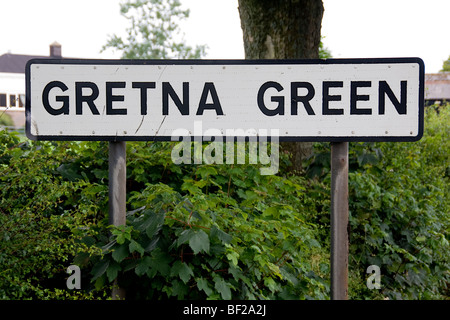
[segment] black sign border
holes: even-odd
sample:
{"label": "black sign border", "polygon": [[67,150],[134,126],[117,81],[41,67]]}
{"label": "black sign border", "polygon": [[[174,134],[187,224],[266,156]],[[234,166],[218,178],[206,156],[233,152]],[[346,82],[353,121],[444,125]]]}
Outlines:
{"label": "black sign border", "polygon": [[[345,141],[352,142],[413,142],[421,139],[424,131],[424,86],[425,66],[422,59],[415,57],[407,58],[363,58],[341,59],[292,59],[280,60],[276,59],[260,60],[242,60],[238,59],[216,60],[203,59],[199,60],[195,59],[179,60],[151,60],[105,59],[70,59],[64,58],[60,59],[50,58],[46,58],[32,59],[27,63],[25,72],[26,88],[26,101],[25,105],[26,125],[25,129],[27,137],[32,140],[39,141],[174,141],[172,136],[66,136],[62,135],[55,136],[35,135],[31,134],[31,77],[30,72],[32,64],[58,64],[81,65],[277,65],[290,64],[313,65],[352,64],[393,64],[416,63],[419,65],[419,101],[418,134],[415,136],[379,136],[375,137],[361,136],[346,136],[342,137],[322,136],[318,137],[291,136],[287,137],[279,136],[277,141],[284,142],[341,142]],[[203,138],[191,136],[191,140],[199,140]],[[266,140],[270,141],[272,139],[268,136]]]}

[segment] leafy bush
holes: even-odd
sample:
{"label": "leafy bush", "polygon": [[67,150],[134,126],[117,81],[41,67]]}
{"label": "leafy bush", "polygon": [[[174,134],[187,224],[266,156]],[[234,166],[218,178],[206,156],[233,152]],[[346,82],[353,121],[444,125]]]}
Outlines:
{"label": "leafy bush", "polygon": [[[350,251],[350,276],[354,281],[350,282],[350,297],[356,299],[440,299],[448,296],[449,270],[449,214],[450,210],[449,190],[449,180],[450,166],[448,152],[450,148],[450,108],[446,106],[439,109],[428,108],[425,118],[425,133],[420,141],[412,143],[393,142],[389,143],[351,143],[349,150],[350,171],[349,175]],[[325,144],[318,144],[316,153],[310,163],[308,169],[309,175],[329,179],[329,150]],[[368,290],[363,279],[367,277],[366,270],[369,265],[378,265],[381,269],[381,291]]]}
{"label": "leafy bush", "polygon": [[[126,289],[129,298],[150,299],[161,299],[174,297],[183,299],[266,299],[307,298],[326,299],[329,290],[327,282],[321,277],[328,274],[328,262],[324,250],[315,236],[317,227],[313,224],[306,222],[311,211],[315,212],[314,203],[306,198],[306,181],[298,177],[287,179],[276,176],[260,176],[258,168],[249,165],[233,166],[198,165],[189,167],[173,187],[156,181],[147,184],[143,190],[131,192],[128,202],[132,208],[127,217],[127,226],[113,227],[109,236],[99,240],[98,245],[102,246],[103,255],[90,258],[95,262],[92,273],[97,289],[106,283],[112,283],[118,276],[120,286]],[[168,151],[160,162],[166,164],[165,171],[180,171],[179,167],[173,169]],[[131,149],[138,147],[130,144]]]}
{"label": "leafy bush", "polygon": [[[127,225],[119,227],[107,226],[108,182],[107,142],[32,142],[2,130],[0,137],[0,299],[104,299],[109,297],[116,277],[120,286],[127,289],[127,298],[135,299],[329,299],[329,199],[330,191],[329,144],[316,144],[314,154],[306,166],[304,176],[291,176],[282,166],[278,176],[261,176],[257,167],[250,165],[175,165],[170,158],[173,142],[127,142]],[[448,299],[449,264],[449,182],[450,168],[448,155],[450,112],[448,107],[427,110],[424,137],[417,143],[350,143],[350,193],[350,299]],[[67,267],[73,263],[82,267],[82,290],[67,290],[65,284]],[[374,264],[381,267],[381,290],[370,290],[366,288],[367,267]],[[281,153],[280,164],[289,166],[289,159]]]}
{"label": "leafy bush", "polygon": [[[0,299],[20,299],[37,298],[41,299],[66,298],[68,293],[64,292],[67,267],[70,265],[75,253],[81,249],[76,240],[79,235],[85,233],[96,221],[92,216],[98,208],[97,204],[102,195],[98,192],[93,193],[89,191],[90,186],[82,181],[75,183],[64,178],[60,173],[65,161],[72,161],[71,156],[77,153],[72,152],[68,144],[22,142],[19,136],[4,131],[0,133],[0,236]],[[71,292],[75,299],[81,296],[75,292]],[[77,146],[73,143],[72,148]]]}

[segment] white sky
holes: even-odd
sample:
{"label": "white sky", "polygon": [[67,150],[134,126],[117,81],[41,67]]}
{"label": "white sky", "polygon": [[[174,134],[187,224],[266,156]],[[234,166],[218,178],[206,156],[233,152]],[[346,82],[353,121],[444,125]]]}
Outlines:
{"label": "white sky", "polygon": [[[325,46],[331,50],[334,58],[405,57],[421,57],[424,61],[427,74],[437,72],[442,68],[442,63],[450,56],[450,25],[449,21],[450,7],[450,0],[323,0],[325,9],[322,25]],[[0,55],[7,52],[22,54],[49,55],[49,44],[57,40],[62,46],[62,52],[64,57],[108,59],[120,58],[120,54],[110,51],[99,53],[110,34],[124,34],[128,22],[120,14],[119,3],[124,0],[0,0]],[[188,45],[206,44],[208,47],[206,59],[244,59],[244,54],[237,0],[181,0],[184,7],[190,8],[191,14],[183,29]]]}

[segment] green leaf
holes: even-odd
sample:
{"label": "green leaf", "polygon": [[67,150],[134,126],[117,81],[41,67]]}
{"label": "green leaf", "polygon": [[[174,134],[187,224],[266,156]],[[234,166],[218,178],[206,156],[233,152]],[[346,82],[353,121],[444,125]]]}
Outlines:
{"label": "green leaf", "polygon": [[106,277],[102,276],[100,277],[99,277],[95,280],[95,284],[94,285],[96,289],[100,291],[104,285]]}
{"label": "green leaf", "polygon": [[281,279],[282,279],[282,274],[281,276],[280,270],[278,266],[270,262],[267,263],[269,264],[267,264],[270,270]]}
{"label": "green leaf", "polygon": [[172,296],[177,296],[179,300],[180,299],[182,300],[187,293],[188,295],[189,290],[189,287],[184,284],[184,283],[180,281],[174,280],[172,283]]}
{"label": "green leaf", "polygon": [[426,239],[426,237],[424,236],[417,236],[416,239],[416,241],[420,242],[424,242]]}
{"label": "green leaf", "polygon": [[146,233],[149,238],[153,238],[159,231],[164,223],[165,215],[162,213],[151,213],[149,217],[145,222],[145,229]]}
{"label": "green leaf", "polygon": [[199,230],[194,232],[194,234],[190,237],[189,241],[189,245],[194,252],[194,254],[196,254],[202,251],[206,253],[209,253],[210,245],[209,237],[203,230]]}
{"label": "green leaf", "polygon": [[187,264],[180,261],[176,261],[173,266],[171,270],[171,276],[175,276],[178,275],[184,283],[187,283],[191,277],[192,276],[194,275],[192,270]]}
{"label": "green leaf", "polygon": [[190,239],[194,234],[194,230],[192,229],[188,229],[181,232],[181,233],[177,240],[177,245],[179,246],[189,241]]}
{"label": "green leaf", "polygon": [[194,195],[201,192],[200,188],[196,185],[195,186],[195,181],[192,179],[184,179],[183,183],[180,190],[187,191],[191,194]]}
{"label": "green leaf", "polygon": [[222,278],[216,277],[214,280],[215,284],[215,288],[221,295],[222,299],[226,300],[230,300],[231,298],[231,291],[229,286],[227,282]]}
{"label": "green leaf", "polygon": [[271,278],[270,277],[266,277],[264,280],[264,284],[271,290],[269,291],[275,292],[277,290],[277,286],[275,281]]}
{"label": "green leaf", "polygon": [[148,270],[151,265],[152,261],[152,260],[149,256],[145,256],[137,266],[136,265],[135,271],[136,275],[141,276],[145,274]]}
{"label": "green leaf", "polygon": [[203,290],[206,294],[208,296],[210,296],[213,292],[213,290],[209,287],[208,282],[208,281],[203,278],[198,278],[197,281],[197,287],[199,290]]}
{"label": "green leaf", "polygon": [[211,237],[216,237],[220,240],[225,244],[229,244],[231,242],[232,238],[230,235],[219,229],[215,226],[214,225],[211,229]]}
{"label": "green leaf", "polygon": [[57,168],[57,170],[64,178],[69,180],[71,181],[75,181],[82,178],[82,177],[77,171],[78,167],[77,169],[76,166],[72,164],[62,164],[61,166]]}
{"label": "green leaf", "polygon": [[124,244],[125,240],[125,235],[121,233],[119,234],[117,234],[117,236],[116,240],[118,244]]}
{"label": "green leaf", "polygon": [[115,261],[120,263],[122,261],[127,257],[129,253],[127,245],[121,245],[115,249],[112,253],[112,256]]}
{"label": "green leaf", "polygon": [[217,175],[217,173],[216,169],[212,166],[204,165],[206,166],[201,166],[197,169],[196,174],[197,174],[201,175],[202,179],[206,179],[209,175]]}
{"label": "green leaf", "polygon": [[131,240],[131,232],[133,228],[130,226],[121,225],[113,228],[112,227],[111,233],[117,237],[117,239],[116,239],[118,244],[122,244],[125,243],[125,240]]}
{"label": "green leaf", "polygon": [[232,263],[235,267],[236,266],[238,265],[239,253],[235,251],[231,251],[227,253],[226,256]]}
{"label": "green leaf", "polygon": [[106,271],[106,275],[107,275],[109,281],[111,282],[115,279],[117,278],[118,273],[121,269],[121,265],[114,261],[110,263]]}
{"label": "green leaf", "polygon": [[158,248],[156,248],[156,249],[152,251],[152,258],[150,266],[151,269],[160,273],[164,276],[168,276],[170,273],[170,263],[172,259],[167,253]]}
{"label": "green leaf", "polygon": [[94,281],[95,280],[104,274],[107,269],[109,265],[110,260],[105,259],[100,261],[95,265],[94,266],[91,272],[92,276],[93,274],[92,281]]}
{"label": "green leaf", "polygon": [[279,207],[277,206],[272,206],[274,207],[270,207],[264,210],[263,215],[266,216],[271,216],[275,218],[277,218],[279,215]]}
{"label": "green leaf", "polygon": [[144,254],[144,249],[139,243],[134,240],[131,240],[129,245],[129,249],[130,253],[137,251],[138,252],[142,255]]}
{"label": "green leaf", "polygon": [[150,252],[155,249],[158,242],[160,238],[159,237],[155,237],[157,238],[153,238],[144,248],[145,252]]}

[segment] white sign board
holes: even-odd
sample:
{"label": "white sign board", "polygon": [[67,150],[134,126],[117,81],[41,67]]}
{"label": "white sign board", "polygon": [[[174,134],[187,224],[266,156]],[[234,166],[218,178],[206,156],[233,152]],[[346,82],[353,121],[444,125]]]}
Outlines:
{"label": "white sign board", "polygon": [[280,141],[414,141],[421,138],[423,130],[424,64],[420,58],[395,58],[389,59],[271,60],[107,60],[37,59],[29,61],[26,70],[26,129],[28,137],[35,140],[173,140],[174,136],[213,136],[218,135],[230,137],[269,136],[277,135]]}

